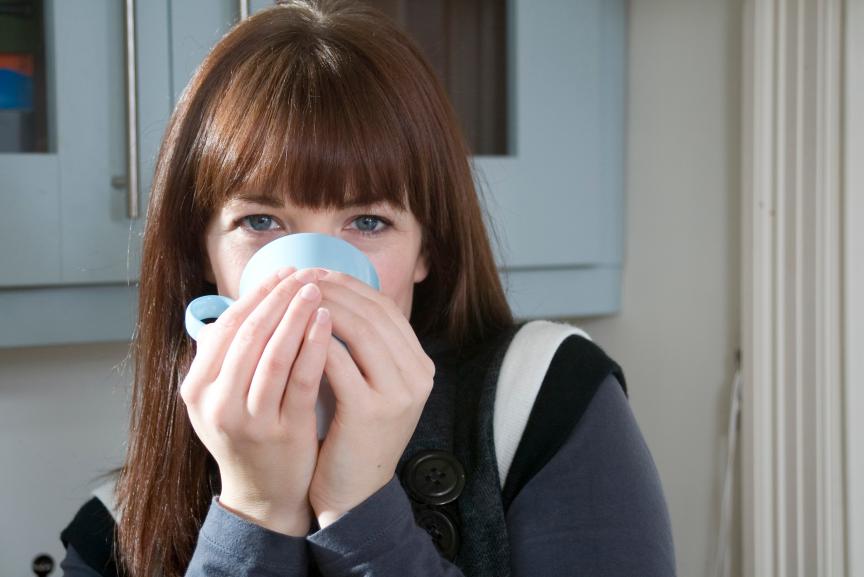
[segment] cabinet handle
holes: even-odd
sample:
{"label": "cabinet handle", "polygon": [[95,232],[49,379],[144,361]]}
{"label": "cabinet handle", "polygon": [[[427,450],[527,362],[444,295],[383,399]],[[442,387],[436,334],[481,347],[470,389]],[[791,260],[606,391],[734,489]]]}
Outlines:
{"label": "cabinet handle", "polygon": [[127,105],[126,110],[127,138],[127,188],[128,192],[127,205],[127,215],[130,220],[139,219],[139,173],[137,135],[138,131],[137,120],[137,84],[136,43],[136,21],[135,14],[136,0],[125,0],[125,80]]}
{"label": "cabinet handle", "polygon": [[250,0],[238,0],[238,3],[240,18],[241,21],[245,19],[249,16],[250,10]]}

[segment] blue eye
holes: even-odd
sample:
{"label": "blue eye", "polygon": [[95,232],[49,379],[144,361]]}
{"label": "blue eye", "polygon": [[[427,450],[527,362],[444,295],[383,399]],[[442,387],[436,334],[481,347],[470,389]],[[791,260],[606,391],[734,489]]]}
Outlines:
{"label": "blue eye", "polygon": [[[363,215],[353,220],[357,225],[358,230],[365,236],[374,236],[384,231],[390,223],[380,217],[372,215]],[[378,229],[378,224],[383,225]]]}
{"label": "blue eye", "polygon": [[247,227],[254,231],[259,232],[269,231],[274,229],[275,222],[273,217],[268,215],[252,215],[242,218],[241,220]]}

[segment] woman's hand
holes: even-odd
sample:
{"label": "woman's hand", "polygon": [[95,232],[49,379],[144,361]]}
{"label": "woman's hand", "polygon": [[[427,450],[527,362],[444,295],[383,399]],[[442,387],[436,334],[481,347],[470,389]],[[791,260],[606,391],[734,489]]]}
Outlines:
{"label": "woman's hand", "polygon": [[333,332],[348,345],[350,353],[336,340],[331,344],[324,369],[336,398],[335,416],[320,451],[309,494],[310,502],[323,529],[343,513],[356,506],[386,484],[394,475],[397,463],[413,433],[432,387],[435,368],[433,361],[423,351],[410,324],[394,302],[350,275],[324,270],[319,282],[323,295],[322,304],[332,312]]}
{"label": "woman's hand", "polygon": [[311,520],[308,492],[318,453],[315,404],[331,340],[331,323],[327,310],[318,309],[322,294],[315,284],[316,271],[307,269],[293,275],[294,269],[283,269],[263,283],[258,289],[237,301],[213,323],[202,328],[195,358],[179,390],[196,433],[218,463],[222,484],[220,504],[264,527],[290,535],[306,536]]}

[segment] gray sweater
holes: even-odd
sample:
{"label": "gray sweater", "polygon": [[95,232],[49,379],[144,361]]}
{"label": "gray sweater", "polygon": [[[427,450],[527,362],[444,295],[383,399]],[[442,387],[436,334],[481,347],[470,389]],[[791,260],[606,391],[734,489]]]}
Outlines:
{"label": "gray sweater", "polygon": [[[657,471],[623,391],[611,374],[602,384],[566,444],[521,490],[506,513],[513,576],[667,577],[676,575],[670,522]],[[398,479],[394,477],[387,485],[331,525],[304,538],[286,536],[255,525],[225,510],[214,497],[202,528],[186,576],[306,576],[311,561],[323,576],[428,577],[464,575],[458,568],[441,557],[428,534],[416,525],[410,503]],[[61,566],[66,577],[99,577],[70,546]]]}

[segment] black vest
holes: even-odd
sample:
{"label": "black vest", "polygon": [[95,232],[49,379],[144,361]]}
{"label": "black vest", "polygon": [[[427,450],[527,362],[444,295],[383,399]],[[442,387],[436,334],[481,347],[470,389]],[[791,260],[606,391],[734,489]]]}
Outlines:
{"label": "black vest", "polygon": [[[577,335],[566,337],[554,356],[533,407],[503,488],[498,473],[493,434],[493,413],[497,381],[504,356],[521,323],[470,351],[456,351],[439,339],[423,339],[422,344],[436,366],[434,386],[415,432],[399,464],[398,473],[411,501],[418,524],[429,532],[442,554],[454,561],[467,577],[506,577],[510,575],[510,557],[505,515],[510,504],[521,489],[557,452],[569,437],[600,385],[612,373],[626,390],[624,376],[619,366],[591,341]],[[459,474],[459,464],[464,472],[464,483],[451,477]],[[417,474],[425,459],[432,463]],[[457,491],[458,498],[450,500]]]}
{"label": "black vest", "polygon": [[[493,435],[493,414],[496,386],[503,358],[521,323],[471,349],[456,350],[441,338],[429,337],[420,340],[424,349],[437,365],[434,385],[415,432],[399,462],[397,473],[410,498],[418,524],[428,531],[442,555],[454,561],[467,577],[509,577],[509,545],[505,517],[507,509],[519,491],[557,452],[566,441],[602,382],[612,373],[626,390],[621,368],[592,342],[577,335],[567,336],[554,356],[533,407],[503,488],[499,480]],[[115,577],[118,573],[113,553],[114,521],[99,500],[93,497],[78,513],[60,536],[65,546],[71,544],[88,564],[105,577]]]}

